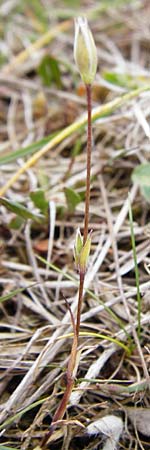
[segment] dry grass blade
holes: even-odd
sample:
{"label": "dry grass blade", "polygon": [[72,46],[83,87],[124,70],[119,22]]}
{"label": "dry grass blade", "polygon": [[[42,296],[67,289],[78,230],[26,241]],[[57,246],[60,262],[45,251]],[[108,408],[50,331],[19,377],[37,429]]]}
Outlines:
{"label": "dry grass blade", "polygon": [[19,66],[26,61],[27,58],[34,56],[35,51],[39,50],[49,44],[50,41],[58,36],[60,32],[62,32],[68,30],[71,26],[72,22],[69,20],[67,20],[53,27],[53,29],[49,30],[45,33],[38,39],[32,44],[29,45],[26,49],[22,51],[15,57],[13,59],[8,65],[4,66],[3,71],[4,74],[8,74],[12,72],[12,71],[16,71],[17,67]]}
{"label": "dry grass blade", "polygon": [[[31,167],[41,158],[56,146],[75,132],[77,131],[87,123],[87,118],[84,114],[81,118],[61,132],[55,137],[47,144],[34,155],[17,171],[7,183],[4,187],[1,188],[0,193],[1,196],[5,194],[10,187],[16,182],[23,173]],[[92,115],[92,120],[96,120],[104,117],[109,115],[121,106],[131,100],[135,98],[144,92],[150,90],[150,86],[147,85],[143,87],[126,94],[125,95],[114,100],[103,106],[96,108]]]}
{"label": "dry grass blade", "polygon": [[[0,193],[1,197],[0,222],[0,440],[0,448],[28,450],[39,447],[40,443],[49,431],[50,424],[65,391],[66,373],[75,327],[75,315],[77,307],[78,278],[73,261],[73,249],[77,228],[83,233],[86,169],[86,132],[87,122],[85,90],[78,77],[73,59],[73,18],[87,15],[96,43],[98,58],[98,71],[93,85],[92,114],[93,142],[91,165],[91,190],[89,228],[92,232],[91,253],[85,279],[84,292],[76,367],[77,371],[74,388],[64,419],[57,424],[57,428],[48,444],[48,448],[66,450],[105,449],[112,445],[118,449],[149,449],[149,429],[150,379],[149,375],[150,353],[150,281],[149,210],[150,192],[138,187],[132,174],[140,164],[146,164],[149,181],[150,145],[149,140],[150,100],[149,50],[150,44],[149,22],[150,8],[148,0],[103,2],[96,0],[94,5],[88,0],[81,5],[73,2],[47,0],[29,1],[2,0],[0,7],[0,136]],[[128,194],[131,202],[138,277],[138,286],[135,279],[135,260],[132,249]],[[112,425],[117,431],[117,437],[110,429]],[[140,295],[140,309],[137,300],[138,291]],[[98,434],[92,433],[95,426]]]}

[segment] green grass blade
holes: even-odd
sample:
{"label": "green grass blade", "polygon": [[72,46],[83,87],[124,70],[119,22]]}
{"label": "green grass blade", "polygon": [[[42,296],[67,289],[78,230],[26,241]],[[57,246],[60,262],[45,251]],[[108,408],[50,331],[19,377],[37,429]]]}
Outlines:
{"label": "green grass blade", "polygon": [[[123,349],[129,356],[130,354],[130,348],[121,341],[116,338],[113,338],[110,336],[98,333],[92,332],[84,332],[80,331],[79,334],[79,336],[82,336],[87,338],[90,337],[95,337],[97,339],[107,340],[108,341]],[[73,333],[66,333],[68,334],[63,334],[63,335],[58,337],[57,340],[61,340],[65,338],[66,339],[70,337],[73,337]]]}
{"label": "green grass blade", "polygon": [[19,450],[17,448],[13,447],[9,447],[2,445],[0,445],[0,450]]}
{"label": "green grass blade", "polygon": [[37,285],[37,281],[36,283],[33,283],[29,285],[25,286],[21,288],[15,289],[17,290],[12,290],[7,294],[3,296],[0,297],[0,303],[2,303],[6,301],[11,299],[13,297],[17,295],[25,290],[29,288],[31,288],[36,285]]}
{"label": "green grass blade", "polygon": [[139,281],[139,273],[137,261],[136,249],[134,232],[133,221],[133,217],[131,205],[130,201],[130,197],[129,199],[129,217],[130,223],[131,237],[131,241],[133,253],[134,264],[135,276],[137,292],[137,296],[138,312],[138,336],[140,340],[141,328],[141,299]]}
{"label": "green grass blade", "polygon": [[[47,398],[43,398],[22,409],[18,412],[4,421],[0,426],[0,430],[4,428],[12,423],[13,423],[27,412],[33,409],[39,405],[43,404],[44,402],[48,400],[49,397],[45,397]],[[1,446],[0,449],[1,450]]]}
{"label": "green grass blade", "polygon": [[[33,154],[38,150],[44,145],[50,141],[57,133],[54,133],[50,135],[45,137],[42,139],[26,147],[18,149],[18,150],[11,152],[10,151],[7,155],[3,156],[0,157],[0,165],[7,164],[17,160],[18,158],[22,158],[29,155]],[[59,134],[59,131],[58,132]]]}

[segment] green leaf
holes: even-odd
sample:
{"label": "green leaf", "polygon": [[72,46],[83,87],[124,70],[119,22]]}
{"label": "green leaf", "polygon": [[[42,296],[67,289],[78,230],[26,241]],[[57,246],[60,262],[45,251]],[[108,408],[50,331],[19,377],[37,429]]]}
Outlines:
{"label": "green leaf", "polygon": [[63,220],[65,216],[66,210],[66,208],[65,207],[61,205],[58,205],[56,206],[57,216],[59,220]]}
{"label": "green leaf", "polygon": [[77,139],[74,146],[73,147],[71,154],[71,155],[74,159],[77,155],[79,155],[82,149],[81,143],[81,139]]}
{"label": "green leaf", "polygon": [[138,184],[140,188],[141,192],[141,193],[147,202],[150,202],[150,163],[139,164],[133,171],[131,177],[133,182]]}
{"label": "green leaf", "polygon": [[66,188],[64,189],[67,203],[68,208],[70,213],[73,213],[77,205],[81,202],[81,198],[79,194],[74,191],[74,190],[70,188]]}
{"label": "green leaf", "polygon": [[34,191],[33,190],[30,194],[30,197],[32,200],[35,206],[40,209],[41,212],[45,215],[47,213],[48,207],[48,202],[45,198],[45,194],[43,190],[42,189],[38,189]]}
{"label": "green leaf", "polygon": [[16,160],[21,157],[22,158],[29,155],[34,153],[47,143],[54,137],[58,134],[56,132],[28,146],[9,153],[7,155],[0,157],[0,165],[9,163]]}
{"label": "green leaf", "polygon": [[140,187],[145,186],[150,187],[150,163],[139,164],[133,171],[132,174],[132,180],[133,182],[138,184]]}
{"label": "green leaf", "polygon": [[147,202],[150,202],[150,186],[142,186],[141,188],[141,192]]}
{"label": "green leaf", "polygon": [[20,217],[22,217],[24,220],[31,219],[35,220],[39,222],[44,217],[41,215],[37,215],[33,213],[27,208],[25,207],[21,204],[20,203],[11,201],[3,197],[1,197],[0,200],[0,205],[1,205],[5,206],[8,210],[14,213]]}
{"label": "green leaf", "polygon": [[127,89],[132,88],[132,89],[137,88],[139,83],[132,77],[130,75],[122,73],[108,72],[108,71],[103,73],[103,78],[110,83],[115,85],[127,88]]}
{"label": "green leaf", "polygon": [[62,86],[61,78],[61,74],[58,61],[53,57],[49,56],[51,55],[46,55],[42,60],[39,66],[38,71],[39,74],[42,80],[44,85],[49,86],[53,83],[59,88]]}
{"label": "green leaf", "polygon": [[13,447],[9,447],[2,445],[0,445],[0,450],[19,450],[17,448]]}
{"label": "green leaf", "polygon": [[9,228],[15,230],[19,230],[24,222],[23,218],[18,216],[14,217],[9,223]]}

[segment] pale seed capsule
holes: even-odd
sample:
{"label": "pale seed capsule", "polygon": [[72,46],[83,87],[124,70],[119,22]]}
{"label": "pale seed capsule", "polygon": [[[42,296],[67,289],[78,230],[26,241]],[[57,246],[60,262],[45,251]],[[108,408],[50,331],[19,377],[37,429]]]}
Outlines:
{"label": "pale seed capsule", "polygon": [[74,51],[74,58],[82,79],[85,84],[91,84],[94,80],[97,68],[97,53],[95,43],[86,18],[79,17],[79,18],[75,20],[75,28]]}

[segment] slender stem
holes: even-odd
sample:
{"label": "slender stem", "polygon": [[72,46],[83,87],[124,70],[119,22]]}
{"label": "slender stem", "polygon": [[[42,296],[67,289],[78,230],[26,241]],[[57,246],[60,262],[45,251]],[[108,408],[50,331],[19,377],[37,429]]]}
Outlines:
{"label": "slender stem", "polygon": [[[54,415],[49,431],[43,439],[41,445],[41,449],[45,449],[45,445],[46,445],[50,437],[53,433],[57,425],[57,422],[62,419],[65,413],[70,397],[74,384],[74,368],[75,370],[77,351],[79,338],[80,324],[81,312],[83,297],[84,281],[85,277],[85,273],[80,270],[79,288],[78,297],[78,301],[76,325],[74,321],[74,334],[72,346],[66,374],[66,389],[61,400],[59,405]],[[86,188],[85,209],[84,222],[83,245],[84,245],[87,239],[88,234],[89,216],[90,194],[90,184],[91,162],[92,136],[91,117],[91,85],[86,85],[87,102],[88,118],[87,146],[87,163],[86,168],[87,172],[86,181]]]}
{"label": "slender stem", "polygon": [[[92,140],[92,123],[91,119],[92,109],[92,91],[91,84],[87,84],[86,87],[87,102],[88,120],[87,141],[87,153],[86,174],[86,192],[85,205],[84,224],[84,228],[83,245],[84,245],[87,239],[88,234],[89,216],[90,194],[90,184],[91,166],[91,162]],[[77,320],[76,323],[76,331],[77,341],[78,341],[80,325],[81,309],[82,307],[83,293],[85,274],[80,271],[79,296],[78,299]]]}
{"label": "slender stem", "polygon": [[66,389],[63,396],[61,401],[53,417],[52,423],[51,423],[49,432],[45,435],[43,439],[41,444],[41,448],[44,449],[47,442],[53,433],[57,425],[57,421],[62,419],[65,413],[69,400],[74,384],[74,376],[73,372],[75,367],[78,343],[79,334],[80,326],[81,308],[82,304],[83,294],[84,281],[85,275],[82,273],[80,273],[79,291],[78,296],[78,300],[77,319],[74,334],[70,357],[69,359],[67,371],[66,376],[67,380],[65,381],[67,382]]}
{"label": "slender stem", "polygon": [[87,102],[88,118],[88,122],[87,141],[87,165],[86,184],[86,190],[85,209],[84,228],[84,242],[82,243],[85,243],[87,238],[88,233],[89,215],[90,194],[90,182],[91,164],[91,160],[92,140],[92,134],[91,117],[91,113],[92,109],[91,104],[92,100],[91,99],[91,93],[92,89],[90,84],[86,85]]}
{"label": "slender stem", "polygon": [[77,314],[76,327],[76,331],[77,341],[78,341],[80,326],[81,311],[83,296],[83,292],[84,284],[85,274],[81,273],[80,274],[79,290],[78,305]]}
{"label": "slender stem", "polygon": [[74,380],[71,376],[70,379],[67,376],[67,382],[66,391],[65,391],[62,399],[53,417],[52,423],[51,423],[49,432],[45,435],[41,443],[40,449],[45,449],[45,445],[46,445],[49,439],[53,433],[57,425],[57,421],[62,419],[65,413],[68,403],[73,387],[74,383]]}

